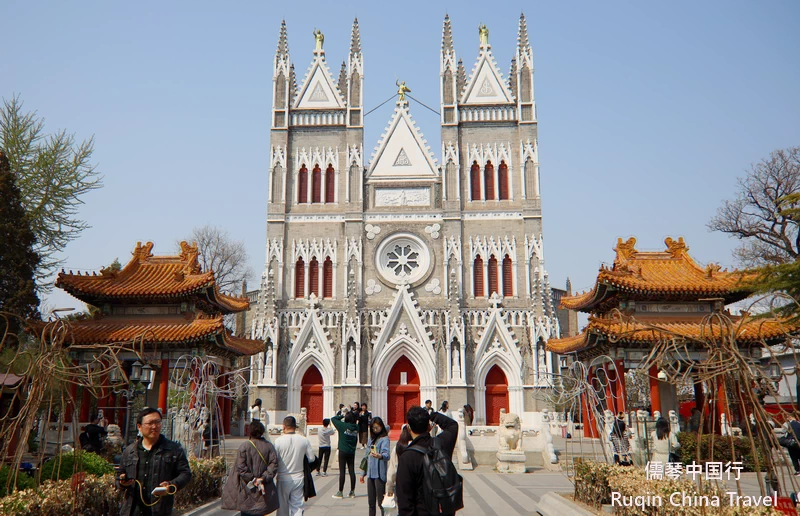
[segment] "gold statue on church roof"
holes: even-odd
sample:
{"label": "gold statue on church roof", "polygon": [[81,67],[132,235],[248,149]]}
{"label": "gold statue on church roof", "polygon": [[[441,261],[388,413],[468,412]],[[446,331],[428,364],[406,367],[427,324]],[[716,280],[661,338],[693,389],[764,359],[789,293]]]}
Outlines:
{"label": "gold statue on church roof", "polygon": [[479,24],[479,30],[480,44],[485,46],[489,44],[489,31],[486,25],[485,24],[481,24],[480,26]]}
{"label": "gold statue on church roof", "polygon": [[407,87],[405,81],[399,82],[399,80],[396,80],[396,85],[398,86],[398,90],[397,92],[399,96],[399,101],[405,101],[405,95],[406,93],[411,91],[411,89]]}
{"label": "gold statue on church roof", "polygon": [[315,38],[316,47],[315,48],[316,51],[321,51],[323,47],[324,41],[324,36],[322,32],[318,29],[315,28],[313,34]]}

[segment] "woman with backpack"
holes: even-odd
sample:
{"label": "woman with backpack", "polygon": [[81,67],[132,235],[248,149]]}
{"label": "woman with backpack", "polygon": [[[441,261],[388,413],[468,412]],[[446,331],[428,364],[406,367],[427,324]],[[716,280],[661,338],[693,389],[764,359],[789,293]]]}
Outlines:
{"label": "woman with backpack", "polygon": [[[366,465],[366,470],[362,470],[360,482],[364,483],[366,477],[368,484],[368,494],[369,516],[376,516],[376,506],[382,503],[387,480],[387,468],[390,457],[390,445],[387,428],[380,417],[374,417],[370,426],[371,436],[367,444]],[[384,514],[382,506],[380,514]]]}
{"label": "woman with backpack", "polygon": [[389,462],[387,467],[386,482],[386,491],[382,505],[385,516],[392,514],[396,514],[397,506],[394,494],[398,463],[399,456],[401,456],[412,440],[408,425],[403,424],[396,446],[392,449]]}
{"label": "woman with backpack", "polygon": [[222,501],[222,509],[239,510],[242,516],[262,516],[276,511],[279,506],[278,494],[274,481],[278,468],[278,457],[274,446],[264,438],[265,428],[259,421],[250,422],[249,429],[250,438],[239,447],[236,461],[223,488]]}

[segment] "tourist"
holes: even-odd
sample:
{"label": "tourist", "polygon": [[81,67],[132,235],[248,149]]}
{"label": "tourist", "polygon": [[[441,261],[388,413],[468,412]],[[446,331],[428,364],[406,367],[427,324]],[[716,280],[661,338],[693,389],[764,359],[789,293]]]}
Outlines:
{"label": "tourist", "polygon": [[429,433],[431,421],[441,428],[441,434],[435,438],[439,440],[443,454],[452,460],[452,456],[458,435],[458,423],[450,418],[438,412],[431,415],[422,407],[416,406],[410,408],[406,417],[409,430],[413,439],[409,446],[398,458],[395,491],[399,514],[424,516],[430,514],[425,505],[423,489],[424,477],[424,455],[420,453],[408,453],[408,448],[416,446],[426,449],[430,447],[432,439]]}
{"label": "tourist", "polygon": [[88,452],[92,452],[100,454],[103,450],[104,440],[107,434],[106,429],[102,426],[103,420],[102,415],[96,415],[92,418],[92,422],[85,427],[83,432],[79,435],[79,441],[83,450]]}
{"label": "tourist", "polygon": [[700,430],[701,414],[700,410],[696,407],[692,408],[692,409],[688,424],[688,432],[697,432]]}
{"label": "tourist", "polygon": [[[223,506],[232,507],[241,512],[241,516],[262,516],[277,510],[279,506],[279,499],[274,479],[278,471],[279,464],[276,450],[270,442],[264,439],[265,429],[263,424],[258,421],[252,421],[249,426],[249,439],[240,445],[234,467],[238,476],[238,484],[232,481],[226,482],[223,488]],[[247,486],[242,490],[240,484]]]}
{"label": "tourist", "polygon": [[464,412],[463,411],[464,415],[465,426],[471,426],[473,422],[474,418],[474,411],[470,404],[468,404],[463,406]]}
{"label": "tourist", "polygon": [[445,400],[446,401],[443,401],[441,406],[438,412],[452,419],[452,415],[450,411],[449,410],[449,402]]}
{"label": "tourist", "polygon": [[340,402],[336,416],[343,416],[344,413],[347,409],[344,404],[341,404]]}
{"label": "tourist", "polygon": [[[380,417],[375,417],[370,424],[371,436],[368,442],[367,463],[367,470],[362,472],[360,483],[367,481],[369,516],[376,516],[376,506],[382,503],[387,479],[387,468],[390,457],[390,445],[387,428]],[[380,513],[383,514],[383,508]]]}
{"label": "tourist", "polygon": [[[323,428],[318,431],[318,438],[320,465],[317,469],[317,476],[321,476],[326,477],[328,464],[331,452],[331,436],[335,433],[334,429],[330,427],[330,419],[326,418],[323,421]],[[320,473],[320,466],[322,470]]]}
{"label": "tourist", "polygon": [[789,416],[789,420],[782,427],[785,432],[784,437],[779,439],[779,443],[782,447],[786,448],[789,453],[795,473],[795,476],[800,476],[800,422],[793,416]]}
{"label": "tourist", "polygon": [[285,516],[299,514],[303,515],[304,496],[304,457],[311,463],[316,459],[310,441],[305,437],[296,433],[297,423],[293,416],[286,416],[283,421],[283,434],[275,440],[275,447],[278,457],[278,481],[277,486],[279,501],[278,516]]}
{"label": "tourist", "polygon": [[408,425],[404,424],[402,427],[397,443],[392,450],[387,468],[386,493],[389,497],[394,497],[394,490],[396,479],[398,460],[409,444],[412,439]]}
{"label": "tourist", "polygon": [[332,497],[339,499],[343,498],[343,492],[345,481],[345,470],[349,468],[350,482],[351,489],[349,495],[350,499],[355,497],[355,472],[354,468],[355,454],[358,436],[357,412],[349,411],[343,416],[335,416],[331,421],[339,434],[338,441],[339,483],[339,491]]}
{"label": "tourist", "polygon": [[656,424],[656,430],[651,433],[651,438],[653,442],[652,451],[651,462],[658,462],[663,463],[676,462],[677,454],[676,452],[680,445],[675,434],[670,431],[670,424],[666,419],[660,418]]}
{"label": "tourist", "polygon": [[429,399],[425,401],[425,410],[429,413],[427,414],[431,414],[435,411],[432,406],[432,400],[429,400]]}
{"label": "tourist", "polygon": [[356,414],[356,416],[358,416],[360,412],[360,403],[357,401],[356,400],[353,404],[353,405],[350,410]]}
{"label": "tourist", "polygon": [[620,419],[615,419],[610,436],[615,464],[626,466],[632,465],[632,461],[630,455],[630,446],[629,435],[624,422]]}
{"label": "tourist", "polygon": [[369,430],[372,418],[372,414],[368,410],[367,403],[361,403],[361,412],[358,417],[359,431],[359,449],[364,449],[367,445]]}
{"label": "tourist", "polygon": [[136,421],[141,437],[124,449],[120,463],[122,470],[118,478],[117,487],[125,490],[120,509],[121,516],[166,516],[172,514],[175,493],[187,485],[192,477],[190,466],[183,449],[179,443],[169,440],[161,434],[162,421],[160,412],[152,407],[145,407],[138,415]]}
{"label": "tourist", "polygon": [[249,409],[250,416],[251,418],[251,422],[257,421],[261,421],[261,416],[262,400],[259,398],[257,398],[254,403]]}

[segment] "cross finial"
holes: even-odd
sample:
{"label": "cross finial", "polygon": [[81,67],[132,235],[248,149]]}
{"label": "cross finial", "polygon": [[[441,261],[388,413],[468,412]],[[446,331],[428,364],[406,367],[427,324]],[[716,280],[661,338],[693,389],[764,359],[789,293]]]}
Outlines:
{"label": "cross finial", "polygon": [[493,292],[491,296],[490,295],[489,304],[493,306],[492,307],[493,309],[497,309],[502,303],[502,298],[496,293],[498,292]]}
{"label": "cross finial", "polygon": [[316,307],[318,299],[315,293],[312,292],[308,297],[307,301],[309,309],[313,309],[312,310]]}

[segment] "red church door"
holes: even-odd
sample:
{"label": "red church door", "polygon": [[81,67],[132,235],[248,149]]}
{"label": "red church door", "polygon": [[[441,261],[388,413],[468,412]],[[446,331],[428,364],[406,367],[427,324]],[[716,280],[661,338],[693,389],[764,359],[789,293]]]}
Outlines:
{"label": "red church door", "polygon": [[390,372],[388,380],[387,419],[387,424],[391,426],[393,436],[399,436],[400,429],[405,422],[407,410],[414,405],[420,405],[420,381],[417,371],[409,359],[405,356],[401,356],[394,365]]}
{"label": "red church door", "polygon": [[487,426],[499,425],[500,408],[505,408],[508,413],[509,409],[508,388],[507,378],[499,366],[496,365],[491,368],[486,377],[486,393],[485,397]]}
{"label": "red church door", "polygon": [[301,407],[306,407],[307,411],[307,424],[322,424],[324,411],[323,402],[323,381],[320,371],[312,364],[307,370],[303,377],[301,385]]}

